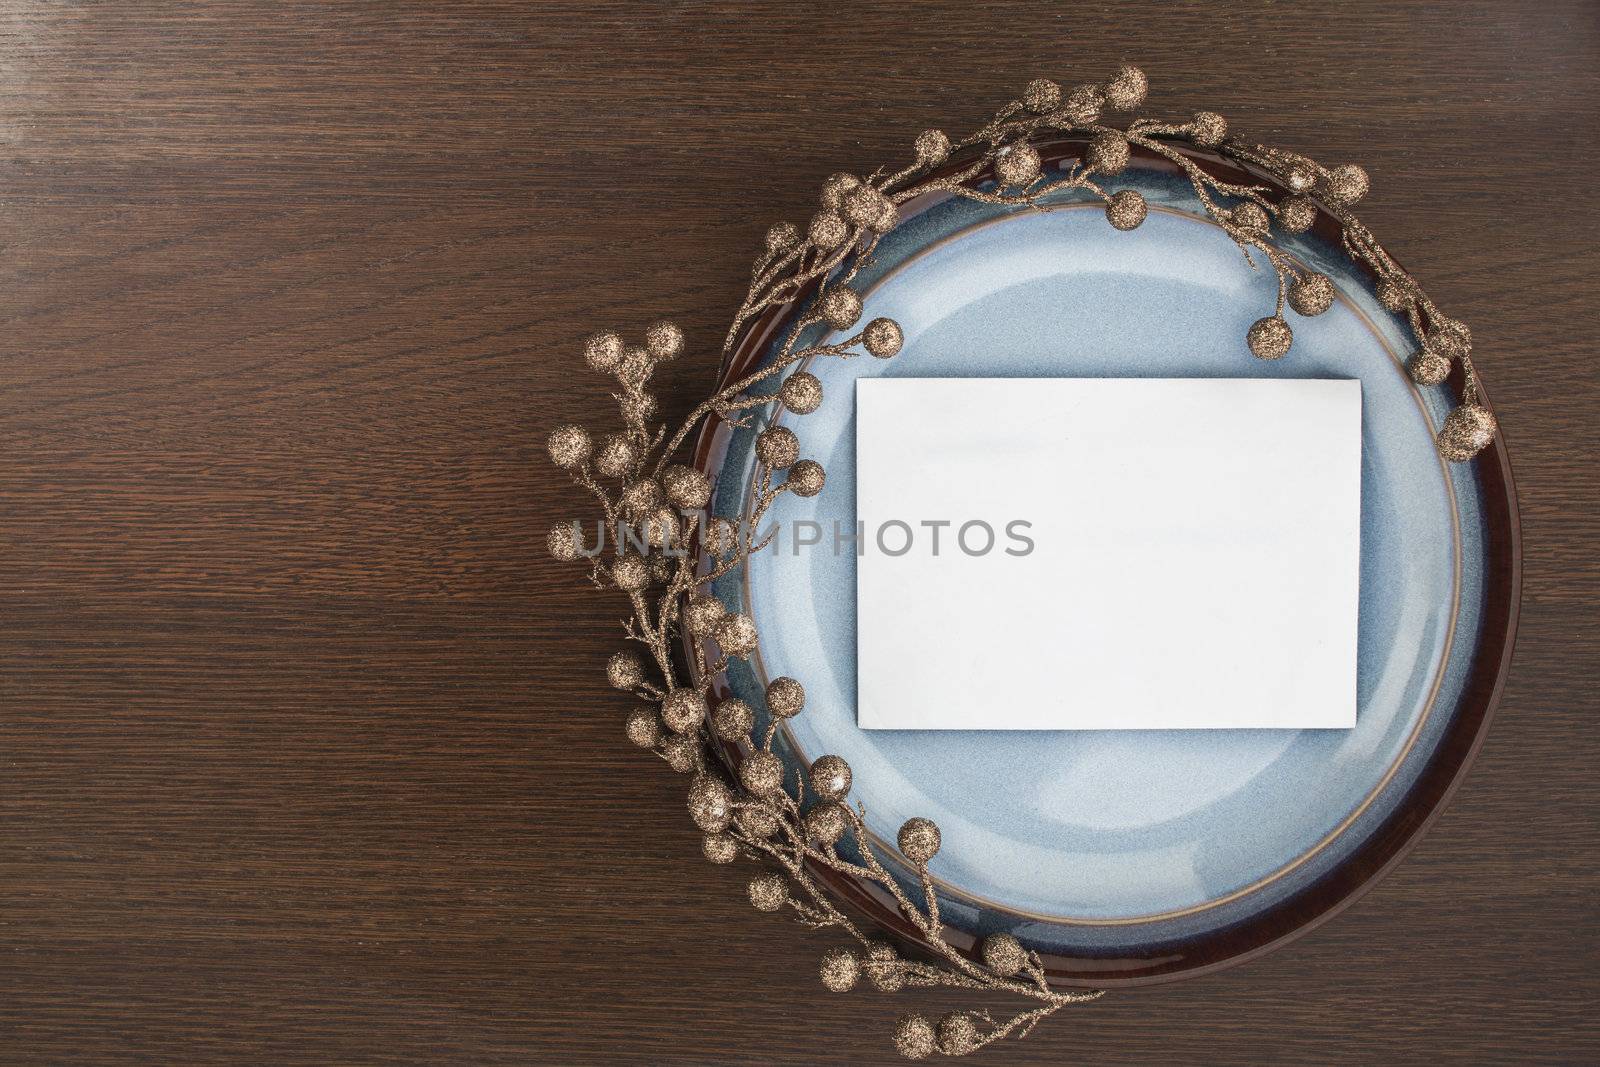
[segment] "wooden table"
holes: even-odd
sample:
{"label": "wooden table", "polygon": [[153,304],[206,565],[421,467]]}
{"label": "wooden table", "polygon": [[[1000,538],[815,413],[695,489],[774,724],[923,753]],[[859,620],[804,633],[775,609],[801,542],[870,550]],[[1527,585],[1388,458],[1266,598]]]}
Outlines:
{"label": "wooden table", "polygon": [[814,975],[826,939],[750,911],[739,870],[707,867],[681,805],[683,781],[628,747],[600,667],[617,644],[621,611],[544,556],[544,530],[580,502],[542,453],[557,420],[605,421],[609,400],[577,361],[581,336],[673,314],[697,346],[671,373],[665,407],[681,414],[714,370],[713,346],[767,223],[806,217],[825,174],[898,156],[925,125],[970,126],[1034,75],[1099,79],[1126,58],[1148,70],[1159,112],[1215,108],[1258,138],[1369,167],[1375,185],[1364,215],[1447,306],[1470,321],[1519,475],[1527,568],[1518,655],[1491,738],[1452,807],[1406,864],[1347,915],[1273,956],[1211,978],[1107,998],[987,1056],[992,1063],[1595,1062],[1597,814],[1597,328],[1600,10],[1588,3],[1390,5],[971,4],[729,7],[690,4],[150,2],[92,6],[0,2],[0,447],[0,1058],[7,1062],[889,1063],[888,1031],[903,1004],[877,993],[824,994]]}

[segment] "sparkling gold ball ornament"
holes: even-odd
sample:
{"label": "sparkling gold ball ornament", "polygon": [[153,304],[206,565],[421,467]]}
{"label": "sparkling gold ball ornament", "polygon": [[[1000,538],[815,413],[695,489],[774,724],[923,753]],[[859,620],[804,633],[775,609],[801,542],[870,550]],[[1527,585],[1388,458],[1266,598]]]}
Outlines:
{"label": "sparkling gold ball ornament", "polygon": [[769,712],[780,718],[791,718],[797,715],[803,710],[805,703],[805,691],[802,683],[792,677],[780,676],[767,683],[765,694]]}
{"label": "sparkling gold ball ornament", "polygon": [[687,806],[693,820],[700,829],[709,833],[721,832],[731,824],[734,798],[727,786],[719,780],[708,775],[700,775],[694,779],[688,793]]}
{"label": "sparkling gold ball ornament", "polygon": [[862,298],[855,290],[841,286],[830,289],[823,297],[818,310],[823,319],[836,330],[844,330],[854,325],[860,318],[862,311]]}
{"label": "sparkling gold ball ornament", "polygon": [[725,518],[718,517],[711,520],[704,528],[702,534],[702,548],[713,556],[720,556],[733,549],[737,543],[737,529],[731,521]]}
{"label": "sparkling gold ball ornament", "polygon": [[695,510],[703,507],[708,503],[711,492],[711,484],[709,478],[699,470],[685,465],[672,464],[663,469],[661,481],[666,497],[674,506],[686,510]]}
{"label": "sparkling gold ball ornament", "polygon": [[621,362],[624,352],[624,343],[618,334],[609,331],[593,334],[585,340],[583,356],[587,365],[598,372],[609,373],[615,370]]}
{"label": "sparkling gold ball ornament", "polygon": [[1288,303],[1293,310],[1304,316],[1315,316],[1326,312],[1332,305],[1335,294],[1333,283],[1327,275],[1315,272],[1307,272],[1302,274],[1290,285],[1287,296]]}
{"label": "sparkling gold ball ornament", "polygon": [[1000,977],[1011,977],[1021,972],[1028,961],[1027,952],[1017,938],[1007,933],[998,933],[986,937],[981,944],[981,955],[985,966]]}
{"label": "sparkling gold ball ornament", "polygon": [[615,688],[625,690],[634,689],[644,682],[646,674],[646,666],[642,656],[629,648],[613,654],[608,660],[606,672],[609,683]]}
{"label": "sparkling gold ball ornament", "polygon": [[642,521],[656,511],[661,506],[664,493],[660,483],[653,479],[645,478],[636,481],[627,486],[620,495],[619,502],[624,514],[635,521]]}
{"label": "sparkling gold ball ornament", "polygon": [[552,557],[561,561],[570,562],[580,557],[579,539],[575,523],[556,524],[547,534],[547,547]]}
{"label": "sparkling gold ball ornament", "polygon": [[903,344],[903,333],[898,323],[888,318],[880,317],[870,321],[862,333],[862,343],[869,353],[876,358],[883,359],[891,358],[899,352]]}
{"label": "sparkling gold ball ornament", "polygon": [[1292,192],[1303,193],[1312,189],[1315,185],[1317,176],[1316,171],[1308,165],[1295,164],[1289,167],[1284,176],[1284,183]]}
{"label": "sparkling gold ball ornament", "polygon": [[661,744],[661,753],[670,767],[678,773],[688,773],[699,769],[702,761],[702,749],[698,742],[686,736],[674,735],[667,738]]}
{"label": "sparkling gold ball ornament", "polygon": [[736,822],[747,835],[759,838],[769,838],[778,833],[781,828],[781,820],[775,811],[765,806],[743,806],[736,813]]}
{"label": "sparkling gold ball ornament", "polygon": [[1437,443],[1440,454],[1447,460],[1459,462],[1469,459],[1481,452],[1493,442],[1497,427],[1495,418],[1489,410],[1479,405],[1469,403],[1452,411],[1446,418],[1437,436]]}
{"label": "sparkling gold ball ornament", "polygon": [[946,1055],[954,1057],[967,1055],[978,1048],[981,1034],[973,1018],[965,1013],[956,1012],[945,1015],[940,1021],[937,1028],[937,1038],[940,1050]]}
{"label": "sparkling gold ball ornament", "polygon": [[1061,87],[1052,80],[1041,78],[1030,81],[1023,92],[1022,101],[1025,108],[1035,114],[1044,114],[1053,110],[1059,105],[1062,95]]}
{"label": "sparkling gold ball ornament", "polygon": [[1250,234],[1263,234],[1270,228],[1270,217],[1264,208],[1251,201],[1244,201],[1230,211],[1230,221],[1236,226]]}
{"label": "sparkling gold ball ornament", "polygon": [[645,335],[645,347],[651,358],[657,361],[667,361],[675,358],[683,352],[685,345],[685,338],[680,328],[675,324],[668,321],[660,321],[648,326]]}
{"label": "sparkling gold ball ornament", "polygon": [[1040,176],[1042,163],[1040,155],[1033,146],[1024,142],[1018,142],[1003,149],[993,163],[996,178],[1002,186],[1026,186]]}
{"label": "sparkling gold ball ornament", "polygon": [[819,797],[832,800],[841,800],[849,793],[852,783],[852,774],[848,763],[841,756],[829,754],[818,758],[810,767],[810,778],[813,790]]}
{"label": "sparkling gold ball ornament", "polygon": [[773,874],[766,874],[753,879],[748,886],[748,893],[751,904],[759,911],[768,912],[778,911],[787,903],[789,896],[787,884],[780,876]]}
{"label": "sparkling gold ball ornament", "polygon": [[1105,94],[1106,102],[1111,108],[1121,111],[1131,111],[1144,102],[1148,92],[1148,80],[1142,69],[1129,65],[1123,65],[1106,85]]}
{"label": "sparkling gold ball ornament", "polygon": [[620,478],[625,476],[633,469],[638,457],[637,445],[625,435],[613,433],[604,437],[598,450],[595,455],[595,467],[600,474],[609,478]]}
{"label": "sparkling gold ball ornament", "polygon": [[592,454],[592,441],[586,430],[571,424],[558,427],[548,437],[547,445],[550,457],[557,467],[570,470],[581,466]]}
{"label": "sparkling gold ball ornament", "polygon": [[1402,313],[1411,303],[1411,297],[1405,288],[1390,279],[1385,279],[1377,286],[1377,297],[1381,305],[1387,310],[1393,313]]}
{"label": "sparkling gold ball ornament", "polygon": [[765,246],[769,253],[778,254],[789,250],[797,245],[801,239],[798,229],[790,222],[780,222],[769,228],[764,239]]}
{"label": "sparkling gold ball ornament", "polygon": [[661,718],[668,729],[678,734],[686,734],[697,730],[706,717],[708,705],[705,695],[697,690],[685,687],[671,689],[662,701]]}
{"label": "sparkling gold ball ornament", "polygon": [[646,588],[650,581],[650,568],[645,559],[638,555],[626,555],[617,560],[611,567],[611,576],[617,587],[625,592],[638,592]]}
{"label": "sparkling gold ball ornament", "polygon": [[725,832],[705,834],[702,839],[702,851],[706,859],[715,864],[730,864],[738,857],[738,842],[733,836]]}
{"label": "sparkling gold ball ornament", "polygon": [[1204,147],[1215,147],[1221,144],[1227,135],[1228,125],[1226,119],[1220,114],[1209,111],[1200,111],[1194,115],[1191,125],[1191,138],[1195,143]]}
{"label": "sparkling gold ball ornament", "polygon": [[722,602],[713,595],[705,594],[696,594],[689,597],[684,609],[684,620],[695,633],[709,633],[715,625],[726,613],[726,609]]}
{"label": "sparkling gold ball ornament", "polygon": [[820,965],[820,975],[822,983],[828,990],[841,993],[851,990],[858,982],[861,972],[860,960],[849,950],[841,948],[833,948],[823,954]]}
{"label": "sparkling gold ball ornament", "polygon": [[928,129],[919,134],[913,145],[913,152],[918,162],[927,166],[937,165],[944,162],[948,157],[952,148],[949,138],[943,131],[936,129]]}
{"label": "sparkling gold ball ornament", "polygon": [[606,478],[626,478],[638,457],[638,451],[631,439],[621,434],[606,434],[600,441],[600,447],[595,453],[595,469]]}
{"label": "sparkling gold ball ornament", "polygon": [[1342,206],[1346,206],[1356,203],[1366,194],[1369,188],[1369,177],[1362,167],[1354,164],[1340,164],[1330,169],[1327,173],[1322,191],[1323,195],[1329,202]]}
{"label": "sparkling gold ball ornament", "polygon": [[1144,197],[1137,190],[1125,189],[1112,194],[1106,204],[1105,211],[1107,219],[1114,228],[1123,231],[1133,230],[1143,223],[1147,216],[1148,208]]}
{"label": "sparkling gold ball ornament", "polygon": [[655,712],[651,708],[640,706],[631,710],[625,721],[625,734],[630,742],[641,748],[652,749],[663,739],[660,723]]}
{"label": "sparkling gold ball ornament", "polygon": [[739,768],[740,781],[747,790],[758,796],[766,796],[781,790],[784,784],[785,770],[781,759],[770,751],[757,750],[744,759]]}
{"label": "sparkling gold ball ornament", "polygon": [[647,349],[642,347],[628,347],[616,372],[617,378],[631,388],[638,389],[646,382],[653,372],[653,361]]}
{"label": "sparkling gold ball ornament", "polygon": [[891,200],[879,190],[869,185],[862,184],[847,195],[843,205],[843,212],[846,219],[860,227],[879,233],[887,233],[897,222],[897,210]]}
{"label": "sparkling gold ball ornament", "polygon": [[899,965],[900,959],[898,951],[890,943],[875,940],[867,945],[863,968],[874,986],[880,991],[891,993],[897,992],[905,986],[905,973]]}
{"label": "sparkling gold ball ornament", "polygon": [[778,426],[769,428],[761,432],[756,438],[756,454],[761,463],[772,469],[779,470],[787,468],[795,462],[798,457],[799,444],[798,439],[792,431],[785,427]]}
{"label": "sparkling gold ball ornament", "polygon": [[1420,385],[1428,386],[1439,385],[1448,379],[1451,368],[1450,360],[1424,347],[1409,358],[1407,364],[1407,371],[1412,380]]}
{"label": "sparkling gold ball ornament", "polygon": [[826,847],[834,845],[843,838],[850,825],[849,817],[842,805],[831,800],[817,805],[805,817],[805,827],[808,837],[816,840]]}
{"label": "sparkling gold ball ornament", "polygon": [[841,172],[829,176],[823,184],[821,198],[823,205],[832,210],[838,212],[842,210],[846,196],[862,184],[860,179],[854,175]]}
{"label": "sparkling gold ball ornament", "polygon": [[1287,196],[1278,204],[1278,224],[1286,232],[1292,234],[1304,233],[1315,223],[1318,209],[1313,201],[1304,196]]}
{"label": "sparkling gold ball ornament", "polygon": [[1061,107],[1061,112],[1071,124],[1082,126],[1092,125],[1098,121],[1101,110],[1105,104],[1105,94],[1098,86],[1091,84],[1080,84],[1069,91]]}
{"label": "sparkling gold ball ornament", "polygon": [[922,1060],[938,1051],[938,1042],[934,1025],[924,1016],[912,1014],[902,1017],[897,1024],[894,1037],[895,1047],[901,1056],[911,1060]]}
{"label": "sparkling gold ball ornament", "polygon": [[822,250],[832,250],[844,242],[849,234],[849,226],[840,215],[832,211],[822,211],[813,217],[808,228],[808,239]]}
{"label": "sparkling gold ball ornament", "polygon": [[820,380],[808,372],[798,371],[788,375],[779,390],[779,398],[788,410],[801,415],[808,414],[820,408],[823,398],[823,390]]}
{"label": "sparkling gold ball ornament", "polygon": [[1120,173],[1127,167],[1130,159],[1130,147],[1126,138],[1120,131],[1108,131],[1097,135],[1088,145],[1085,155],[1089,167],[1100,174],[1113,175]]}
{"label": "sparkling gold ball ornament", "polygon": [[748,739],[754,724],[754,711],[747,703],[736,698],[731,698],[719,702],[712,714],[712,728],[718,736],[728,741],[740,741]]}
{"label": "sparkling gold ball ornament", "polygon": [[1246,340],[1251,353],[1259,359],[1271,361],[1281,358],[1289,352],[1292,342],[1292,331],[1285,320],[1277,316],[1272,316],[1259,319],[1248,329]]}
{"label": "sparkling gold ball ornament", "polygon": [[801,497],[813,497],[822,491],[825,483],[825,472],[821,465],[811,460],[801,460],[790,466],[785,483],[793,493]]}
{"label": "sparkling gold ball ornament", "polygon": [[905,822],[898,831],[897,844],[900,851],[911,862],[919,865],[927,863],[938,853],[941,843],[940,831],[935,823],[923,817],[913,817]]}
{"label": "sparkling gold ball ornament", "polygon": [[729,614],[719,621],[714,631],[716,639],[724,652],[731,656],[745,657],[756,648],[759,640],[755,624],[749,616],[744,614]]}
{"label": "sparkling gold ball ornament", "polygon": [[644,524],[647,540],[650,545],[659,548],[666,548],[677,544],[679,539],[680,525],[678,517],[670,508],[662,506],[656,509],[648,516]]}

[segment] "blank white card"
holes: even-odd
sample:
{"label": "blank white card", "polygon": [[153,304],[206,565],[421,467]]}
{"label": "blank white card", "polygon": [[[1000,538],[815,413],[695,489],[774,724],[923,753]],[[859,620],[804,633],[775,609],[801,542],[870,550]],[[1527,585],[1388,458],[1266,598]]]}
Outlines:
{"label": "blank white card", "polygon": [[1360,382],[1351,380],[1015,379],[867,379],[857,382],[858,650],[859,726],[882,729],[1348,728],[1355,726],[1360,525]]}

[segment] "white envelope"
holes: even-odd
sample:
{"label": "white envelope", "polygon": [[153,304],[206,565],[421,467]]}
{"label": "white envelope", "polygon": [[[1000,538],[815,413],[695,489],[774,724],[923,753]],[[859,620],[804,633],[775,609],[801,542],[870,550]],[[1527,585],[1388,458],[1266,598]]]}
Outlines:
{"label": "white envelope", "polygon": [[864,527],[858,563],[859,726],[880,729],[986,729],[1350,728],[1355,725],[1360,521],[1360,382],[1351,380],[1023,379],[865,379],[857,381],[857,514]]}

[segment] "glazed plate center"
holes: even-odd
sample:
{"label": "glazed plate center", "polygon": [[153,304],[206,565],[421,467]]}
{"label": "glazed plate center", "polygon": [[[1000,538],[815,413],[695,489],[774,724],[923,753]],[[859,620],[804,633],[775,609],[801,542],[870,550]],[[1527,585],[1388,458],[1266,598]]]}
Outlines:
{"label": "glazed plate center", "polygon": [[[790,723],[790,739],[804,759],[835,752],[849,760],[871,831],[888,842],[907,817],[929,816],[942,828],[944,846],[931,868],[948,895],[1038,918],[1094,923],[1139,921],[1204,909],[1278,879],[1320,852],[1380,796],[1429,715],[1452,637],[1459,549],[1452,493],[1432,446],[1429,417],[1395,358],[1367,318],[1345,299],[1317,319],[1288,315],[1296,335],[1291,356],[1272,364],[1253,359],[1242,340],[1251,322],[1272,309],[1276,287],[1270,269],[1252,270],[1220,229],[1184,214],[1156,210],[1134,235],[1113,231],[1096,208],[1026,212],[966,230],[909,258],[868,292],[864,320],[885,314],[902,324],[907,343],[892,361],[819,359],[804,368],[821,378],[828,401],[813,415],[784,418],[827,472],[827,490],[811,500],[785,495],[770,517],[855,528],[853,381],[860,376],[953,377],[1356,378],[1363,386],[1358,724],[1352,730],[1046,731],[999,732],[863,731],[856,726],[856,558],[851,552],[763,552],[750,560],[744,593],[762,633],[761,672],[802,678],[808,691],[807,712]],[[1063,668],[1053,657],[1028,654],[1002,666],[1048,682]]]}

